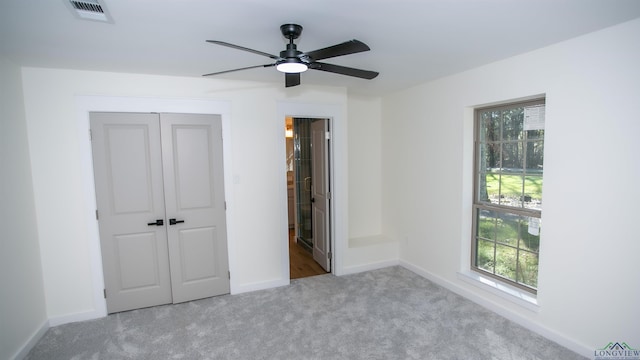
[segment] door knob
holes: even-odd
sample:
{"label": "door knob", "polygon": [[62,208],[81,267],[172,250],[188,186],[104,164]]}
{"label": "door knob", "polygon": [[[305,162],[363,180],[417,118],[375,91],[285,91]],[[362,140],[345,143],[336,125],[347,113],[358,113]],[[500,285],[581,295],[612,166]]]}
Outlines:
{"label": "door knob", "polygon": [[164,224],[164,223],[163,219],[157,219],[155,222],[147,223],[147,225],[152,226],[163,226]]}
{"label": "door knob", "polygon": [[171,218],[170,220],[169,218],[169,224],[171,225],[175,225],[179,223],[183,223],[186,221],[182,220],[176,220],[175,218]]}

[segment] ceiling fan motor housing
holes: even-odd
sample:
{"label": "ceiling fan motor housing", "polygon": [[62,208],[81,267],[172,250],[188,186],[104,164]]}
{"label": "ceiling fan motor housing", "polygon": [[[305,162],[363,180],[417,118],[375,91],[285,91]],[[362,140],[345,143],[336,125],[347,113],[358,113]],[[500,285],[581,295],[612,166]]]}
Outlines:
{"label": "ceiling fan motor housing", "polygon": [[278,61],[278,64],[285,63],[302,63],[307,64],[311,62],[301,56],[304,55],[303,52],[297,50],[296,44],[294,44],[293,40],[298,38],[301,34],[303,27],[299,25],[295,24],[283,24],[280,28],[282,33],[285,38],[289,39],[289,43],[287,44],[286,49],[280,52],[280,57],[282,60]]}
{"label": "ceiling fan motor housing", "polygon": [[287,44],[287,49],[280,52],[280,58],[285,59],[293,59],[294,61],[303,60],[301,56],[304,54],[300,51],[298,51],[295,44]]}
{"label": "ceiling fan motor housing", "polygon": [[295,24],[284,24],[280,26],[281,33],[282,33],[284,37],[290,40],[297,39],[300,35],[303,29],[303,27],[299,25]]}

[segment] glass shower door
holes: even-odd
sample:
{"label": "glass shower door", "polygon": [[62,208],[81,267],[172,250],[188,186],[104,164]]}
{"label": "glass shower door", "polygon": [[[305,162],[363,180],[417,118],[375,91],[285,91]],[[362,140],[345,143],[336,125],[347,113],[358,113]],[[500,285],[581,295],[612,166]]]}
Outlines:
{"label": "glass shower door", "polygon": [[300,118],[293,118],[294,144],[294,164],[296,203],[296,219],[298,243],[311,250],[313,247],[313,229],[311,209],[311,165],[311,121],[314,119]]}

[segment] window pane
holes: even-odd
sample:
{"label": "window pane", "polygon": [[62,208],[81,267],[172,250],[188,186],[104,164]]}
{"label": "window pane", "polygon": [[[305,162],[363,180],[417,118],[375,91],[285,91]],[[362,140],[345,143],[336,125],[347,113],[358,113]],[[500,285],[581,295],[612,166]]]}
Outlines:
{"label": "window pane", "polygon": [[522,197],[524,178],[522,175],[516,174],[502,174],[500,178],[500,204],[503,205],[517,207],[522,207],[522,203],[523,195]]}
{"label": "window pane", "polygon": [[538,139],[543,139],[544,137],[544,130],[528,130],[527,132],[526,130],[527,137],[529,140]]}
{"label": "window pane", "polygon": [[483,202],[490,202],[489,197],[487,190],[487,186],[486,182],[487,180],[487,176],[486,172],[481,172],[477,174],[477,179],[475,183],[478,188],[476,189],[477,191],[477,197],[476,201]]}
{"label": "window pane", "polygon": [[482,240],[478,240],[477,246],[476,257],[476,266],[481,269],[485,270],[491,273],[495,272],[494,271],[494,249],[495,243],[488,241]]}
{"label": "window pane", "polygon": [[518,281],[524,284],[535,288],[537,287],[538,269],[538,255],[534,253],[524,251],[520,251],[519,256],[519,272]]}
{"label": "window pane", "polygon": [[499,196],[500,176],[499,172],[489,172],[484,174],[486,180],[483,184],[481,181],[480,186],[485,188],[479,190],[486,191],[487,196],[490,202],[495,203],[499,203]]}
{"label": "window pane", "polygon": [[538,175],[526,175],[525,180],[524,194],[523,196],[524,204],[523,204],[525,208],[541,210],[542,202],[542,174]]}
{"label": "window pane", "polygon": [[477,186],[478,201],[487,202],[491,201],[497,203],[499,187],[499,184],[497,175],[492,173],[500,167],[499,163],[500,155],[499,153],[500,145],[495,143],[479,144],[479,161],[478,170],[479,172]]}
{"label": "window pane", "polygon": [[493,211],[485,210],[478,210],[477,227],[477,231],[478,237],[490,240],[495,240],[496,220],[495,214]]}
{"label": "window pane", "polygon": [[520,231],[520,239],[521,239],[519,247],[522,249],[527,250],[533,252],[538,252],[539,250],[540,236],[541,226],[538,225],[538,230],[536,235],[535,229],[530,227],[529,224],[530,221],[539,223],[539,218],[534,218],[522,217]]}
{"label": "window pane", "polygon": [[501,167],[500,162],[500,144],[496,143],[486,143],[479,146],[479,166],[480,170],[485,170],[496,169]]}
{"label": "window pane", "polygon": [[502,165],[503,171],[516,172],[523,172],[523,164],[524,154],[522,142],[517,142],[515,143],[506,143],[502,145]]}
{"label": "window pane", "polygon": [[495,269],[495,274],[502,276],[515,281],[516,279],[516,249],[505,245],[496,244]]}
{"label": "window pane", "polygon": [[484,157],[484,169],[494,170],[502,167],[502,164],[500,162],[500,143],[489,143],[481,146],[482,148],[481,153]]}
{"label": "window pane", "polygon": [[524,111],[522,107],[512,109],[503,111],[503,140],[517,140],[523,138],[523,127]]}
{"label": "window pane", "polygon": [[526,175],[524,192],[525,200],[524,207],[528,208],[541,210],[542,196],[542,184],[543,162],[543,141],[530,141],[526,143],[527,149],[527,154],[525,163],[527,176]]}
{"label": "window pane", "polygon": [[500,134],[500,112],[494,111],[490,111],[488,112],[482,112],[479,132],[480,131],[479,137],[480,141],[484,142],[489,141],[495,141],[499,140]]}
{"label": "window pane", "polygon": [[527,141],[527,148],[526,165],[527,173],[541,173],[543,169],[543,141]]}
{"label": "window pane", "polygon": [[517,207],[522,207],[522,202],[521,200],[523,188],[523,183],[524,179],[522,175],[523,171],[523,158],[522,143],[518,142],[516,143],[506,143],[502,145],[502,173],[500,179],[500,204]]}
{"label": "window pane", "polygon": [[518,244],[520,217],[514,214],[502,213],[500,217],[497,222],[496,241],[514,246],[515,248]]}
{"label": "window pane", "polygon": [[489,198],[489,191],[487,183],[487,181],[491,180],[486,176],[490,175],[483,171],[478,174],[478,179],[476,183],[478,187],[478,197],[476,200],[481,202],[485,202],[487,203],[492,201]]}

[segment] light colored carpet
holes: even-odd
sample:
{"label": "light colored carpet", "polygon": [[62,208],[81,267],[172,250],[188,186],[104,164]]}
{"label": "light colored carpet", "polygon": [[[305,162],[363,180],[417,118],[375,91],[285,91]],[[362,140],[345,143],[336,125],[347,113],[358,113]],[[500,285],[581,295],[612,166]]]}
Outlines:
{"label": "light colored carpet", "polygon": [[231,296],[223,296],[185,303],[137,310],[111,315],[105,318],[50,328],[26,359],[346,359],[534,359],[541,360],[558,359],[567,360],[584,358],[401,267],[392,267],[338,278],[330,274],[292,281],[291,286]]}

